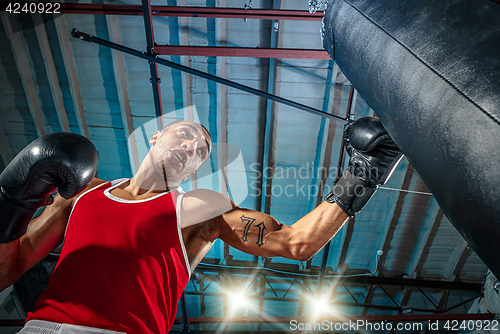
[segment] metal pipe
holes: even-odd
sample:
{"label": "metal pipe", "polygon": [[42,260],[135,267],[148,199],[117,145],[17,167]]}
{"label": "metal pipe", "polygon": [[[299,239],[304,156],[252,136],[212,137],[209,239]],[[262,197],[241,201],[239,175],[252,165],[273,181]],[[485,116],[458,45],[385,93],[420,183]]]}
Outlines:
{"label": "metal pipe", "polygon": [[282,48],[270,48],[234,47],[223,47],[201,46],[189,46],[155,45],[155,53],[161,55],[178,55],[201,56],[243,57],[268,58],[284,58],[307,59],[331,59],[329,55],[325,50],[319,49],[304,49]]}
{"label": "metal pipe", "polygon": [[183,328],[186,332],[187,331],[189,330],[189,326],[187,314],[187,310],[186,303],[185,294],[183,291],[181,298],[181,308],[182,316]]}
{"label": "metal pipe", "polygon": [[[329,252],[331,241],[329,241],[323,249],[322,259],[321,263],[319,281],[317,290],[320,294],[322,291],[322,286],[325,274],[326,274],[326,268]],[[344,142],[342,139],[341,143],[339,156],[336,176],[335,183],[339,180],[342,175],[342,166],[344,165],[345,155]],[[346,114],[346,119],[351,119],[352,104],[354,92],[354,88],[351,84],[347,109]]]}
{"label": "metal pipe", "polygon": [[[165,6],[151,6],[152,16],[175,17],[226,18],[249,19],[284,20],[321,21],[325,13],[320,11],[314,13],[310,13],[304,10],[280,10],[233,8],[207,7]],[[142,7],[138,5],[95,4],[85,3],[61,3],[61,13],[101,15],[143,15]],[[8,3],[3,2],[0,7],[3,12],[6,8]],[[20,2],[21,6],[25,3],[29,2]],[[44,4],[49,2],[40,2]]]}
{"label": "metal pipe", "polygon": [[[160,132],[163,129],[164,125],[162,105],[161,96],[160,83],[161,81],[158,74],[158,68],[156,62],[150,61],[149,63],[151,76],[150,80],[152,85],[153,91],[153,97],[157,122],[157,127]],[[154,56],[154,35],[150,1],[148,0],[142,0],[142,9],[144,20],[146,37],[147,45],[147,52],[149,55]]]}
{"label": "metal pipe", "polygon": [[293,101],[259,90],[225,79],[175,63],[158,57],[117,44],[73,29],[72,32],[72,36],[79,39],[108,47],[137,57],[144,59],[185,72],[210,80],[262,97],[305,111],[316,115],[329,118],[342,123],[346,123],[346,120],[338,116],[326,113],[322,111]]}
{"label": "metal pipe", "polygon": [[[406,278],[371,276],[348,276],[338,275],[338,278],[334,275],[326,275],[325,278],[329,278],[333,280],[340,280],[345,283],[349,283],[364,284],[368,285],[373,284],[379,284],[397,286],[418,286],[422,288],[447,289],[462,291],[480,292],[483,288],[483,284],[479,283],[474,283],[458,282],[438,280],[430,280]],[[274,270],[271,268],[256,268],[250,267],[248,268],[224,266],[226,267],[215,267],[201,262],[196,269],[197,272],[219,272],[234,273],[244,275],[265,275],[269,277],[279,277],[296,278],[304,273],[299,270],[286,272]],[[307,276],[313,277],[319,274],[319,270],[311,270],[311,275]]]}
{"label": "metal pipe", "polygon": [[[334,181],[336,182],[339,180],[343,173],[342,168],[345,162],[345,157],[344,142],[342,139],[341,143],[340,152],[337,168],[336,180]],[[351,120],[353,116],[352,103],[353,103],[354,93],[355,91],[353,86],[351,84],[347,108],[346,119]]]}

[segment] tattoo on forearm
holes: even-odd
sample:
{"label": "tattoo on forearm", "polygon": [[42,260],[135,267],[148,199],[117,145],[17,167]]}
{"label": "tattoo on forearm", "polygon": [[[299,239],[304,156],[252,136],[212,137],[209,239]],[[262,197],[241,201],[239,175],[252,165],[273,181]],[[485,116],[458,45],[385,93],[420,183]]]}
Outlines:
{"label": "tattoo on forearm", "polygon": [[[242,215],[240,218],[243,223],[245,223],[245,227],[241,239],[244,242],[248,241],[248,233],[255,219],[253,218]],[[264,222],[262,222],[254,226],[259,229],[259,230],[256,243],[260,248],[264,243],[264,231],[266,228]]]}
{"label": "tattoo on forearm", "polygon": [[240,218],[242,222],[246,223],[244,230],[243,235],[241,238],[243,242],[247,242],[247,238],[248,232],[252,224],[255,220],[253,218],[242,215]]}
{"label": "tattoo on forearm", "polygon": [[258,239],[256,243],[259,247],[263,245],[264,244],[263,239],[264,230],[266,229],[266,228],[263,221],[255,226],[259,228]]}

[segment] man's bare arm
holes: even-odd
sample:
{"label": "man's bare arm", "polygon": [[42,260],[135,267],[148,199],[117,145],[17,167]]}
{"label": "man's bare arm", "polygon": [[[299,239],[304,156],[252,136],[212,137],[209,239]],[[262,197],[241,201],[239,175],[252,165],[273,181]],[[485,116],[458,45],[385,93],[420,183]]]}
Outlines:
{"label": "man's bare arm", "polygon": [[199,222],[206,221],[202,226],[207,231],[203,233],[207,239],[212,241],[219,238],[234,247],[250,254],[266,257],[272,257],[279,256],[299,260],[307,260],[319,251],[342,227],[348,217],[337,204],[324,202],[308,214],[292,225],[288,226],[281,224],[269,215],[256,211],[239,208],[227,196],[208,190],[200,190],[189,194],[183,202],[182,221],[183,226],[188,226]]}
{"label": "man's bare arm", "polygon": [[[206,239],[211,240],[218,237],[234,247],[249,253],[265,257],[280,256],[300,260],[307,260],[319,251],[338,231],[343,225],[349,216],[353,217],[356,213],[360,212],[374,194],[379,185],[385,184],[403,157],[402,153],[377,118],[364,117],[346,125],[344,129],[343,138],[345,147],[350,157],[348,168],[322,203],[318,207],[291,226],[282,225],[268,215],[258,212],[236,208],[228,210],[210,221],[213,233]],[[218,202],[217,198],[225,197],[220,195],[213,195],[210,200],[213,204]],[[224,199],[220,199],[221,204],[228,201]]]}
{"label": "man's bare arm", "polygon": [[342,227],[348,217],[337,205],[323,202],[315,209],[295,223],[289,226],[281,224],[269,215],[259,212],[237,208],[217,218],[217,223],[220,227],[220,233],[218,237],[233,247],[254,255],[265,257],[273,257],[277,256],[304,261],[309,259],[322,249],[326,244]]}
{"label": "man's bare arm", "polygon": [[[46,207],[43,213],[37,218],[30,221],[26,234],[20,238],[9,243],[0,244],[0,291],[15,283],[24,273],[44,258],[53,250],[62,243],[69,216],[76,196],[71,199],[65,199],[58,194],[54,197],[54,203]],[[96,186],[104,181],[94,178],[91,183],[82,193],[89,189]]]}

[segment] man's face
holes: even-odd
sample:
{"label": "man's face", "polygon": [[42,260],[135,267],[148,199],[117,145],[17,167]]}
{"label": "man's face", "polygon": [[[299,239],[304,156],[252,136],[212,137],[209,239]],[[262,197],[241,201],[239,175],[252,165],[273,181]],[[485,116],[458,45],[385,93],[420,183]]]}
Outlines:
{"label": "man's face", "polygon": [[158,132],[152,137],[150,142],[154,145],[151,149],[151,157],[153,165],[156,171],[167,178],[167,182],[180,182],[186,179],[192,174],[207,160],[210,153],[208,148],[211,143],[208,133],[197,123],[186,121],[173,124],[163,132]]}

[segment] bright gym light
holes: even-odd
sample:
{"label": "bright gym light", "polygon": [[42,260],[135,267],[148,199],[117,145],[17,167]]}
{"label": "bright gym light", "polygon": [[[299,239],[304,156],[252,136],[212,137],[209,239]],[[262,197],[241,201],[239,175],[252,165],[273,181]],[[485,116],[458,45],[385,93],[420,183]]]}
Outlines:
{"label": "bright gym light", "polygon": [[331,310],[331,306],[329,304],[328,300],[325,296],[321,296],[319,297],[314,297],[310,299],[311,305],[312,306],[313,314],[316,316],[329,314]]}
{"label": "bright gym light", "polygon": [[244,292],[240,292],[230,291],[227,294],[229,298],[229,307],[234,310],[240,307],[246,306],[248,301],[246,297],[245,296]]}

